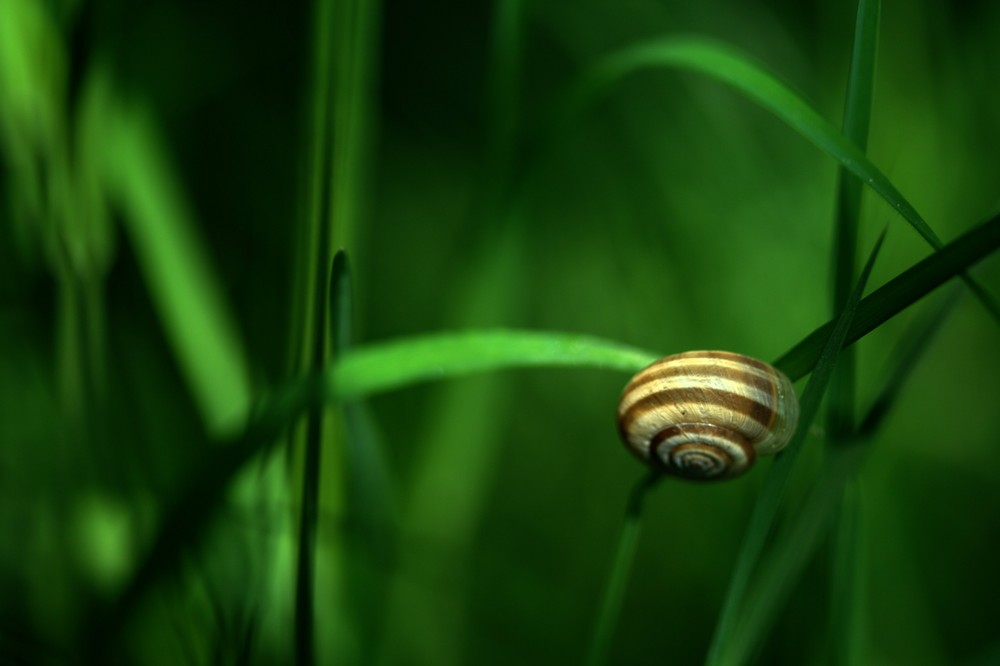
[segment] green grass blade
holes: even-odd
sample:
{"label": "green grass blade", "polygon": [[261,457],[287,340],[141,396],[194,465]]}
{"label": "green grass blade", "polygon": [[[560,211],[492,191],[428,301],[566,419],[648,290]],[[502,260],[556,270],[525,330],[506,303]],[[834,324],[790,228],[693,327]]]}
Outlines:
{"label": "green grass blade", "polygon": [[832,643],[834,647],[834,663],[844,666],[860,665],[865,663],[864,654],[866,611],[865,594],[867,545],[864,538],[862,506],[856,476],[852,475],[843,489],[835,541],[833,574],[831,580],[832,595],[831,610]]}
{"label": "green grass blade", "polygon": [[245,425],[251,403],[251,389],[242,341],[235,320],[223,295],[207,254],[197,234],[195,222],[171,168],[164,142],[151,118],[141,108],[122,109],[110,127],[105,146],[107,184],[113,201],[122,209],[124,226],[169,340],[209,432],[220,435],[237,433]]}
{"label": "green grass blade", "polygon": [[[863,151],[866,150],[870,122],[879,24],[880,0],[859,0],[843,123],[843,134]],[[838,172],[838,190],[835,220],[834,247],[834,279],[833,316],[837,315],[849,297],[854,281],[862,186],[862,182],[842,168]],[[842,351],[831,380],[828,401],[827,428],[831,439],[835,441],[849,437],[853,430],[856,376],[854,348],[849,346]]]}
{"label": "green grass blade", "polygon": [[762,643],[777,614],[829,530],[833,516],[841,502],[845,487],[860,468],[867,451],[864,447],[846,447],[834,449],[823,473],[797,511],[792,526],[775,541],[770,555],[755,574],[726,654],[728,664],[746,663]]}
{"label": "green grass blade", "polygon": [[625,521],[619,539],[605,592],[592,636],[586,663],[590,666],[598,666],[607,663],[615,627],[618,622],[640,532],[645,496],[662,478],[661,474],[655,472],[645,476],[638,481],[630,496],[626,511]]}
{"label": "green grass blade", "polygon": [[517,367],[548,366],[586,366],[634,372],[661,356],[654,353],[584,335],[546,333],[511,330],[486,330],[432,335],[385,343],[376,344],[353,350],[327,372],[327,384],[332,396],[343,398],[364,396],[424,381],[457,377],[479,372]]}
{"label": "green grass blade", "polygon": [[852,294],[829,336],[800,400],[800,419],[798,427],[786,450],[779,455],[769,470],[767,480],[752,513],[709,650],[706,662],[710,665],[736,663],[736,655],[730,653],[736,627],[750,580],[762,553],[790,473],[811,424],[817,413],[838,353],[845,343],[850,324],[885,235],[884,231],[875,246]]}
{"label": "green grass blade", "polygon": [[[666,37],[631,46],[609,56],[583,75],[569,93],[566,104],[567,112],[575,115],[580,109],[611,88],[613,84],[630,74],[647,68],[658,67],[678,68],[700,73],[730,86],[762,106],[833,158],[876,192],[894,209],[936,250],[944,244],[919,213],[882,172],[869,160],[858,146],[842,134],[793,90],[746,56],[727,46],[708,39],[695,37]],[[996,320],[1000,321],[1000,307],[982,287],[970,279],[964,278],[972,291],[984,304]]]}
{"label": "green grass blade", "polygon": [[[955,277],[1000,248],[1000,214],[984,224],[969,231],[940,250],[919,262],[881,287],[861,301],[847,336],[846,344],[852,344],[948,280]],[[794,380],[804,377],[816,363],[835,323],[831,320],[814,331],[776,361],[776,365]]]}
{"label": "green grass blade", "polygon": [[884,374],[886,381],[861,421],[858,430],[858,438],[865,439],[872,437],[881,425],[886,415],[890,412],[907,380],[932,341],[941,326],[959,301],[959,293],[953,290],[925,313],[901,336],[899,344],[895,345],[892,357]]}
{"label": "green grass blade", "polygon": [[780,609],[811,557],[818,549],[837,508],[841,506],[841,527],[847,532],[838,532],[838,557],[841,564],[833,588],[834,594],[844,593],[845,597],[834,604],[831,624],[849,634],[839,635],[834,633],[832,642],[842,657],[857,663],[861,639],[857,604],[861,603],[855,587],[861,583],[849,577],[863,571],[859,562],[847,563],[847,559],[860,560],[857,552],[848,558],[847,551],[861,546],[851,542],[852,535],[849,520],[861,518],[856,514],[845,515],[842,503],[867,454],[867,448],[861,445],[875,435],[881,420],[873,415],[884,416],[938,329],[956,301],[950,297],[922,317],[905,332],[890,365],[885,386],[852,442],[854,446],[834,449],[822,475],[797,512],[793,524],[775,544],[771,556],[755,578],[734,643],[733,653],[744,661],[762,641]]}
{"label": "green grass blade", "polygon": [[[345,584],[349,589],[350,607],[358,619],[358,638],[362,653],[373,654],[378,620],[382,611],[386,573],[393,556],[396,517],[395,502],[384,446],[374,420],[363,402],[356,400],[344,400],[341,405],[345,431],[346,499],[345,536],[348,569]],[[334,359],[340,358],[350,349],[353,336],[353,302],[352,281],[347,252],[340,250],[334,257],[330,281],[331,338]]]}

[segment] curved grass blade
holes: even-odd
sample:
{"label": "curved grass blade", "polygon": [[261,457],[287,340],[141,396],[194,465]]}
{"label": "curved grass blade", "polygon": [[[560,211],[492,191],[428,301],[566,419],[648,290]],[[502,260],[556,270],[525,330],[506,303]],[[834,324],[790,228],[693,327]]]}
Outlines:
{"label": "curved grass blade", "polygon": [[[859,305],[847,335],[846,344],[852,344],[948,280],[955,277],[1000,248],[1000,214],[984,224],[969,231],[937,252],[922,260],[863,299]],[[835,323],[831,320],[814,331],[776,361],[775,365],[794,380],[804,377],[816,363]]]}
{"label": "curved grass blade", "polygon": [[[566,103],[566,112],[573,115],[624,77],[639,70],[652,67],[678,68],[700,73],[733,87],[769,111],[837,161],[846,169],[873,189],[893,208],[935,249],[940,249],[944,244],[918,212],[883,173],[869,160],[858,146],[842,134],[793,90],[743,54],[712,40],[696,37],[666,37],[631,46],[609,56],[585,73],[570,90]],[[1000,322],[1000,307],[979,284],[964,276],[968,285],[996,320]]]}
{"label": "curved grass blade", "polygon": [[771,466],[762,492],[754,507],[708,653],[707,664],[735,663],[731,649],[739,614],[743,609],[745,596],[752,574],[758,563],[773,522],[790,473],[811,424],[817,413],[839,351],[845,343],[850,324],[885,236],[884,231],[876,243],[851,296],[828,337],[800,401],[800,419],[798,427],[786,450],[780,454]]}
{"label": "curved grass blade", "polygon": [[634,372],[660,357],[655,353],[584,335],[545,333],[502,329],[430,335],[368,346],[351,351],[326,373],[327,387],[332,398],[360,397],[424,381],[458,377],[478,372],[517,367],[552,366],[594,367]]}
{"label": "curved grass blade", "polygon": [[[843,135],[864,151],[866,150],[872,104],[879,22],[880,0],[859,0],[843,123]],[[854,284],[862,185],[859,180],[841,167],[838,171],[838,180],[835,222],[833,273],[834,277],[833,316],[837,315],[849,297]],[[855,377],[855,356],[853,347],[847,347],[842,352],[831,380],[828,399],[827,428],[833,442],[848,438],[854,429]]]}

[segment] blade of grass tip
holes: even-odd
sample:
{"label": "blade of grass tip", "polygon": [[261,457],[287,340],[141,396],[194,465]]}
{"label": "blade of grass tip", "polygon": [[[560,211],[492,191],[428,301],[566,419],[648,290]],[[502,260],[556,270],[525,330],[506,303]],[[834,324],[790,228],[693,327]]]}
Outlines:
{"label": "blade of grass tip", "polygon": [[[347,540],[350,554],[346,584],[350,589],[351,605],[360,622],[359,638],[362,653],[371,654],[384,591],[385,572],[389,567],[395,520],[395,502],[390,481],[389,468],[382,441],[374,421],[363,402],[356,400],[344,400],[341,405],[346,433],[347,494],[346,511]],[[330,283],[332,344],[334,360],[340,357],[350,349],[353,331],[353,302],[352,281],[347,252],[340,250],[334,257]]]}
{"label": "blade of grass tip", "polygon": [[630,495],[626,510],[625,520],[619,539],[615,555],[591,640],[586,665],[597,666],[607,663],[614,632],[617,625],[639,537],[644,501],[648,492],[662,479],[662,475],[654,472],[642,478],[637,482]]}
{"label": "blade of grass tip", "polygon": [[[862,300],[857,309],[845,344],[852,344],[948,280],[958,276],[964,271],[1000,248],[1000,214],[981,225],[967,232],[938,251],[908,269]],[[836,321],[831,320],[811,333],[780,358],[775,365],[794,381],[804,377],[816,363]]]}
{"label": "blade of grass tip", "polygon": [[[770,112],[834,159],[877,193],[894,209],[937,251],[944,244],[914,207],[867,157],[861,149],[841,133],[798,94],[747,56],[712,40],[696,37],[665,37],[632,45],[608,56],[580,77],[566,95],[558,121],[566,128],[566,116],[573,116],[627,75],[649,67],[677,68],[700,73],[732,87]],[[962,278],[995,319],[1000,323],[1000,306],[983,287],[964,274]],[[553,134],[561,133],[558,125]]]}
{"label": "blade of grass tip", "polygon": [[[295,648],[296,662],[302,666],[311,666],[315,661],[315,590],[318,513],[321,478],[321,455],[324,438],[324,408],[316,404],[309,411],[306,423],[302,472],[299,537],[297,552],[295,604]],[[309,359],[311,368],[321,368],[327,359],[327,308],[331,318],[330,335],[343,327],[336,319],[341,313],[336,307],[328,308],[326,303],[327,281],[317,276],[317,285],[313,293],[316,303],[311,337],[312,347]],[[316,249],[320,263],[326,255],[330,225],[320,222],[321,245]],[[331,263],[331,280],[342,277],[337,274],[339,266],[347,265],[334,259]]]}
{"label": "blade of grass tip", "polygon": [[708,653],[707,663],[713,665],[731,662],[725,652],[729,647],[750,579],[762,552],[788,478],[811,424],[817,413],[838,353],[843,345],[858,303],[885,236],[884,230],[875,245],[855,288],[827,341],[800,400],[800,417],[797,429],[785,451],[781,453],[770,467],[764,487],[752,513]]}
{"label": "blade of grass tip", "polygon": [[911,325],[894,348],[892,357],[888,365],[889,370],[883,375],[887,378],[882,388],[870,406],[859,426],[858,435],[859,439],[868,439],[874,435],[894,405],[909,376],[916,367],[940,328],[959,302],[960,292],[956,289],[948,293]]}
{"label": "blade of grass tip", "polygon": [[[871,114],[880,8],[880,0],[859,0],[853,48],[849,74],[843,122],[843,135],[857,145],[862,152],[866,150]],[[837,315],[849,296],[854,284],[862,185],[861,181],[841,167],[838,171],[838,182],[835,221],[833,271],[834,278],[833,315]],[[853,433],[856,377],[854,347],[848,347],[842,350],[832,377],[829,389],[827,420],[828,434],[833,442],[848,438]]]}

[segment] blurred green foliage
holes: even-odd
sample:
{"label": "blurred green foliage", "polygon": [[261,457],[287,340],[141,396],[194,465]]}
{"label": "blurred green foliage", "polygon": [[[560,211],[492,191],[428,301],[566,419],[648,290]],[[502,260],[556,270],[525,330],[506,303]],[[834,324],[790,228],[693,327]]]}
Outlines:
{"label": "blurred green foliage", "polygon": [[[314,276],[296,245],[311,209],[318,38],[334,64],[354,63],[371,111],[349,175],[330,169],[350,201],[353,229],[330,231],[352,256],[356,345],[456,328],[514,327],[597,336],[661,353],[718,347],[773,360],[829,318],[836,163],[765,111],[717,83],[689,73],[646,71],[628,77],[565,128],[555,149],[542,152],[560,93],[602,55],[649,38],[697,32],[734,45],[780,75],[836,125],[842,114],[854,23],[853,2],[626,1],[381,4],[370,43],[348,46],[317,27],[311,4],[87,0],[0,0],[0,663],[288,663],[293,653],[302,451],[279,442],[249,461],[234,457],[237,474],[216,507],[211,493],[186,495],[255,412],[255,403],[302,370],[290,362],[304,325],[296,300]],[[390,541],[369,549],[365,524],[326,473],[343,462],[342,435],[325,440],[316,543],[315,620],[317,663],[578,663],[583,659],[631,486],[643,472],[615,439],[613,410],[626,373],[569,368],[513,370],[400,390],[373,398],[363,437],[384,447],[398,524]],[[852,490],[865,599],[863,663],[952,664],[996,653],[996,506],[1000,506],[1000,347],[995,323],[973,298],[962,298],[916,360]],[[993,214],[1000,203],[1000,4],[986,0],[950,3],[926,1],[884,3],[868,154],[946,242]],[[724,484],[662,483],[647,499],[637,556],[611,652],[613,663],[702,662],[764,471]],[[833,548],[812,557],[758,659],[762,663],[836,663],[830,617]],[[862,197],[860,238],[864,255],[886,223],[890,229],[870,284],[874,288],[928,255],[927,245],[890,208],[868,190]],[[98,653],[90,645],[178,504],[204,529],[177,532],[174,564],[163,567]],[[949,295],[936,293],[863,339],[857,347],[859,412],[875,398],[908,326]],[[819,427],[804,448],[784,503],[794,510],[830,466]],[[996,295],[1000,286],[1000,260],[992,256],[970,272]],[[335,146],[357,126],[330,127]],[[341,18],[359,3],[334,2]],[[353,61],[367,47],[374,60]]]}

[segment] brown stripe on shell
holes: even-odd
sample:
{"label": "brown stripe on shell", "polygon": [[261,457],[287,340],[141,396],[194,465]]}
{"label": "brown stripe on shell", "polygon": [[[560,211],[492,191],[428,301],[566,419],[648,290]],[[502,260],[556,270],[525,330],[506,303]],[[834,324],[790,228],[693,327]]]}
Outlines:
{"label": "brown stripe on shell", "polygon": [[722,378],[729,382],[750,386],[762,392],[770,395],[772,402],[777,402],[778,388],[778,379],[774,374],[773,370],[767,369],[768,374],[766,378],[751,371],[725,367],[717,364],[677,365],[665,364],[666,367],[651,366],[636,375],[623,392],[623,397],[653,382],[676,377],[687,377],[694,381],[701,377]]}
{"label": "brown stripe on shell", "polygon": [[[619,429],[621,433],[628,433],[637,420],[647,413],[656,411],[665,405],[702,404],[709,404],[722,407],[756,421],[766,430],[773,424],[778,415],[773,405],[766,405],[736,393],[707,389],[682,388],[666,390],[654,393],[639,400],[630,406],[624,413],[619,415]],[[681,408],[681,414],[686,413]]]}

